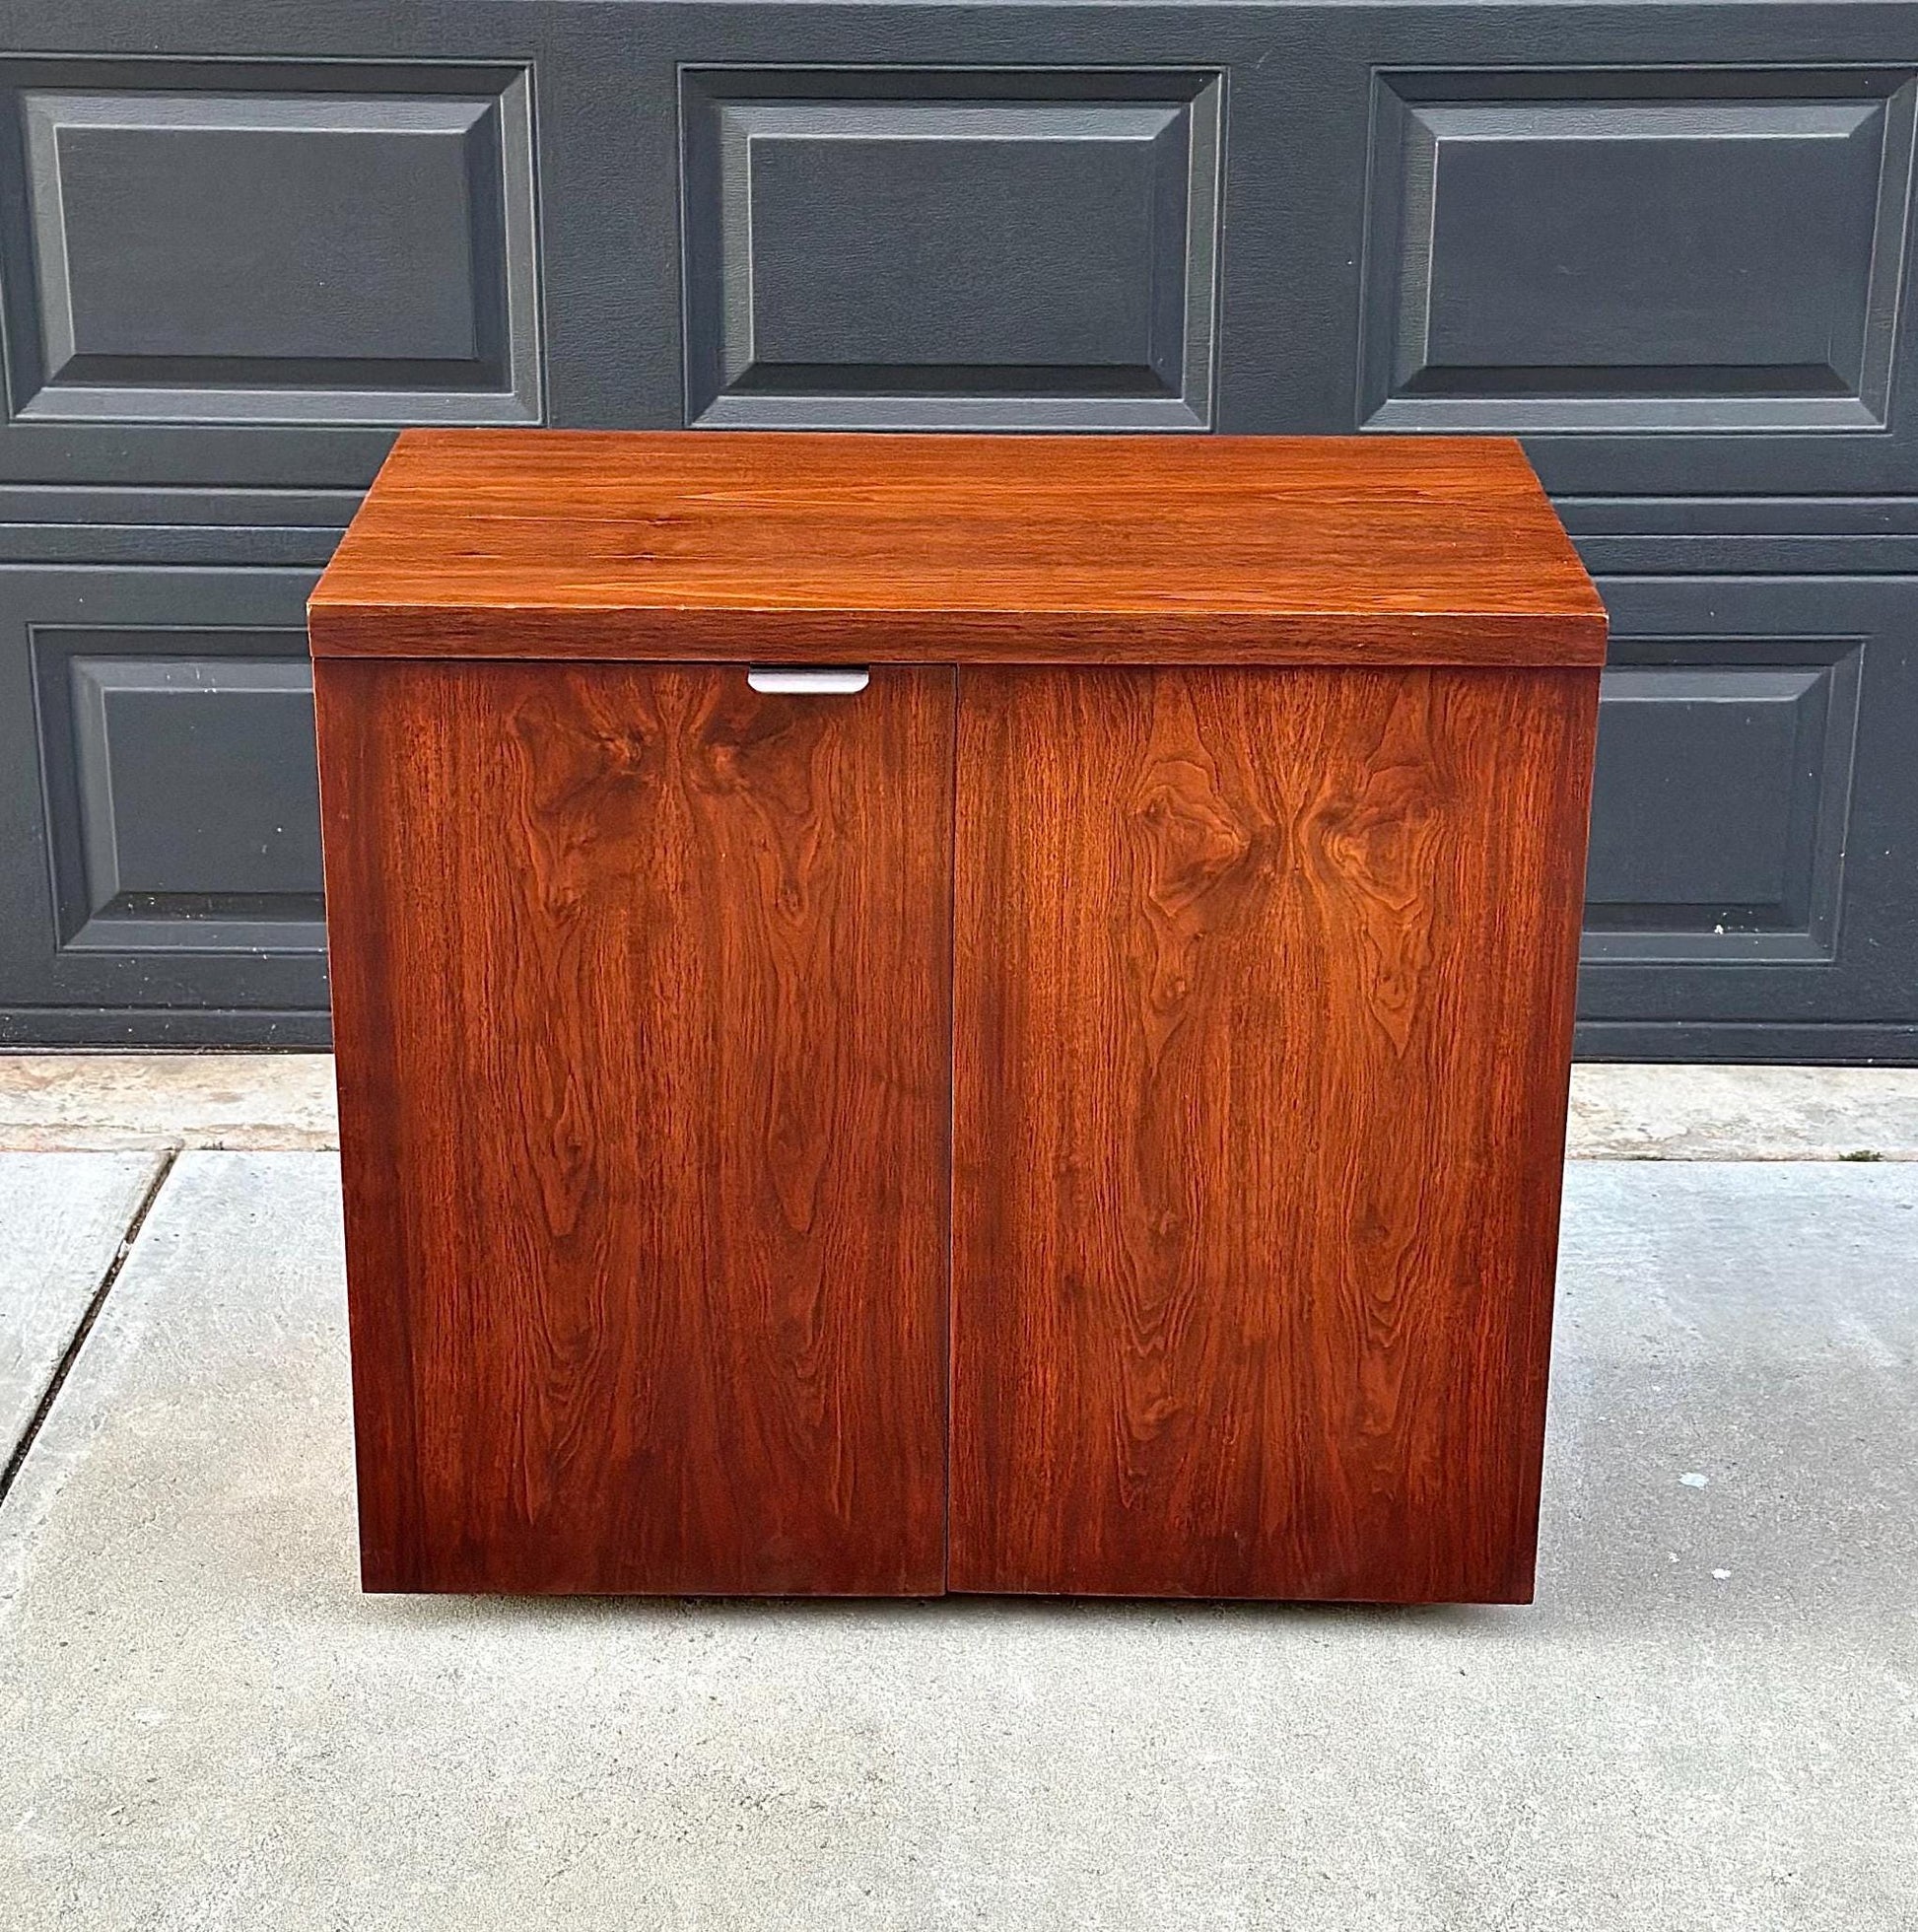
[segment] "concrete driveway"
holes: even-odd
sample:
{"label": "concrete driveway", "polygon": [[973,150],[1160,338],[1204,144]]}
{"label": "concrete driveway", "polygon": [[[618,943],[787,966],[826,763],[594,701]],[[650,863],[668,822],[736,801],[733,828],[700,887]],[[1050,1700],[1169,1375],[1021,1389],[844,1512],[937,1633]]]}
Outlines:
{"label": "concrete driveway", "polygon": [[1895,1932],[1918,1922],[1918,1161],[1828,1157],[1918,1150],[1918,1083],[1903,1075],[1720,1079],[1587,1070],[1578,1150],[1680,1155],[1570,1166],[1540,1602],[1530,1609],[1385,1610],[952,1601],[895,1606],[363,1599],[356,1584],[337,1180],[322,1067],[172,1062],[1,1073],[0,1176],[0,1925],[9,1928],[1195,1928]]}

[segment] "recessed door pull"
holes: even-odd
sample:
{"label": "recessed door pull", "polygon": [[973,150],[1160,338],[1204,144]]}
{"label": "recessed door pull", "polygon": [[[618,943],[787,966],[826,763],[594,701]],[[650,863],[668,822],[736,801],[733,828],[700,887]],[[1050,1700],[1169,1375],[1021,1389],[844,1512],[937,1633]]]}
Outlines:
{"label": "recessed door pull", "polygon": [[794,666],[755,665],[748,668],[748,683],[753,690],[768,694],[851,695],[863,690],[869,681],[869,670],[862,666]]}

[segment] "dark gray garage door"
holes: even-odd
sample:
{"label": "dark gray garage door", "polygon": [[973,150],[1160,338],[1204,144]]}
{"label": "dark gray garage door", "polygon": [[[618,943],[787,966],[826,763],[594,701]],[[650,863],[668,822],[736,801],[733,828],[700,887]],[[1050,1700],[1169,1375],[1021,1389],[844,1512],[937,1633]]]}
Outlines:
{"label": "dark gray garage door", "polygon": [[1613,617],[1591,868],[1583,1044],[1588,1054],[1687,1058],[1918,1059],[1918,365],[1908,274],[1918,27],[1908,6],[862,5],[613,4],[13,0],[0,72],[0,1041],[320,1043],[327,1022],[303,597],[400,423],[1521,434],[1601,582]]}

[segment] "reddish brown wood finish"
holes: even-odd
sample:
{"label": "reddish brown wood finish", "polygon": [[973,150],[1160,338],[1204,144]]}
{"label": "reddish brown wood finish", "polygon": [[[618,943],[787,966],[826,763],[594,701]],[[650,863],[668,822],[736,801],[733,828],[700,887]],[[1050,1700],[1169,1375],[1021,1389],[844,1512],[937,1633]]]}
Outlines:
{"label": "reddish brown wood finish", "polygon": [[1489,439],[695,435],[417,430],[403,433],[311,600],[311,639],[317,655],[911,661],[1462,664],[1597,663],[1606,624],[1600,602],[1516,442]]}
{"label": "reddish brown wood finish", "polygon": [[1531,1587],[1596,672],[966,669],[961,674],[957,813],[955,1164],[950,1584],[968,1590],[1412,1600],[1527,1600]]}
{"label": "reddish brown wood finish", "polygon": [[[952,1359],[951,1586],[976,1590],[1397,1599],[1524,1599],[1531,1580],[1585,812],[1604,612],[1516,444],[1449,439],[971,438],[406,433],[312,599],[342,1118],[366,1580],[375,1588],[925,1593],[946,1583],[946,1361]],[[745,658],[879,664],[858,697],[753,695]]]}
{"label": "reddish brown wood finish", "polygon": [[881,670],[858,698],[758,696],[733,667],[321,662],[317,667],[365,1575],[374,1590],[926,1593],[944,1582],[951,669]]}

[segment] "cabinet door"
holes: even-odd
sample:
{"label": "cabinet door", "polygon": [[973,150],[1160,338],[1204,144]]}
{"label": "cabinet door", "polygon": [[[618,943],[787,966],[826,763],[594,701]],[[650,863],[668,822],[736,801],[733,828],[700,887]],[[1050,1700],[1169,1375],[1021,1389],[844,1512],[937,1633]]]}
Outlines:
{"label": "cabinet door", "polygon": [[950,822],[953,673],[879,669],[858,695],[761,695],[739,667],[320,661],[317,682],[339,1068],[365,1580],[382,1589],[912,1594],[940,1590],[944,1565]]}
{"label": "cabinet door", "polygon": [[1200,670],[962,671],[957,775],[953,1438],[950,1581],[954,1589],[1211,1596],[1523,1600],[1531,1588],[1596,672]]}

